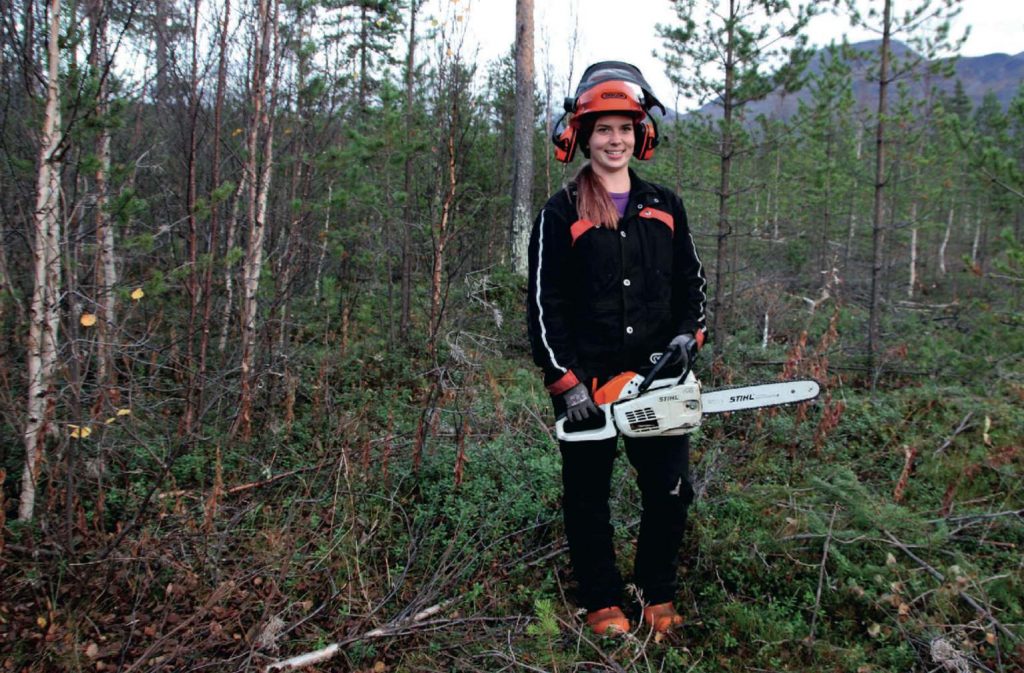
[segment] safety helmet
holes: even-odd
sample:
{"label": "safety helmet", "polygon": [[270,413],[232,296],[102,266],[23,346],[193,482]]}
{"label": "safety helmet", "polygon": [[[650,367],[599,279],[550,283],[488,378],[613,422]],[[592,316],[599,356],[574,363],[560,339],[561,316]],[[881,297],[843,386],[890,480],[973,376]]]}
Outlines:
{"label": "safety helmet", "polygon": [[[649,113],[651,107],[658,107],[664,116],[665,108],[650,91],[650,87],[639,70],[631,64],[615,61],[604,61],[592,65],[585,70],[573,98],[565,98],[564,105],[565,112],[556,124],[552,137],[556,159],[565,163],[571,163],[578,145],[582,142],[584,155],[589,156],[586,141],[592,128],[592,123],[598,115],[619,113],[634,117],[635,142],[633,154],[640,160],[650,160],[659,141],[656,123]],[[567,116],[569,121],[562,130],[558,129]],[[651,124],[644,123],[644,117],[650,117]]]}

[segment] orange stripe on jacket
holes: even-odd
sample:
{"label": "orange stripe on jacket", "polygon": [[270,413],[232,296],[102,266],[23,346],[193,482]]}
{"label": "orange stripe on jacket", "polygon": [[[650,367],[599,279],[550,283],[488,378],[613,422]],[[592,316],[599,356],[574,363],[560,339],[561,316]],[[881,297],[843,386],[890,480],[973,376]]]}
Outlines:
{"label": "orange stripe on jacket", "polygon": [[666,212],[652,208],[644,208],[639,214],[640,217],[650,219],[656,219],[667,225],[674,235],[674,219],[672,215]]}
{"label": "orange stripe on jacket", "polygon": [[574,245],[578,238],[590,229],[596,226],[590,220],[580,219],[571,225],[570,230],[572,241],[572,245]]}

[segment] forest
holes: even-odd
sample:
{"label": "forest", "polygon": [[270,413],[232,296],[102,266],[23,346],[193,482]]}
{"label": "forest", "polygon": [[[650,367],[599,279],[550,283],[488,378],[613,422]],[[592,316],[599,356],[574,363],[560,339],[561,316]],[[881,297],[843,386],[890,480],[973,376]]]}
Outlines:
{"label": "forest", "polygon": [[[679,21],[651,27],[651,40],[675,86],[705,105],[657,119],[663,142],[638,172],[682,195],[709,281],[709,337],[695,368],[707,388],[812,376],[823,386],[820,399],[793,407],[709,416],[691,439],[695,499],[680,560],[682,628],[662,638],[640,628],[620,638],[598,638],[585,629],[576,602],[561,514],[560,464],[550,402],[526,339],[523,239],[538,208],[578,170],[554,161],[550,136],[570,85],[554,78],[548,59],[571,59],[571,53],[533,53],[533,0],[517,0],[518,39],[501,59],[479,63],[465,47],[465,1],[378,0],[0,0],[0,671],[673,671],[1024,672],[1024,88],[1018,77],[1009,96],[973,95],[953,74],[960,42],[947,28],[957,1],[873,0],[863,15],[852,0],[825,5],[878,32],[877,42],[807,49],[805,31],[811,9],[768,0],[668,0]],[[620,457],[613,479],[613,514],[625,574],[642,504],[630,466]],[[792,103],[787,115],[767,115],[753,105],[771,95]]]}

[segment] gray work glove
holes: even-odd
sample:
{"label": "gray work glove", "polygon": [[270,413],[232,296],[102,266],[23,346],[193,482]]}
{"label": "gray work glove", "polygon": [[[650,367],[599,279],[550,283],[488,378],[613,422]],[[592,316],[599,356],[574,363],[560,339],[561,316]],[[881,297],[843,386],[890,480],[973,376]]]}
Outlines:
{"label": "gray work glove", "polygon": [[671,350],[676,349],[681,355],[675,362],[682,362],[685,367],[693,362],[696,356],[698,348],[697,341],[693,334],[689,333],[684,333],[678,335],[671,340],[668,347]]}
{"label": "gray work glove", "polygon": [[563,394],[563,399],[566,406],[566,416],[568,421],[573,423],[582,421],[598,414],[599,410],[593,401],[585,385],[578,383]]}

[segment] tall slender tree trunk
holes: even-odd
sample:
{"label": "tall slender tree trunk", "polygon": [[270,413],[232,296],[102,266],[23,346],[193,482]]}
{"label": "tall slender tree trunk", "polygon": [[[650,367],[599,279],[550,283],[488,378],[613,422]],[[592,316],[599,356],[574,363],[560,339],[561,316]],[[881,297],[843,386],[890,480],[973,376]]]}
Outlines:
{"label": "tall slender tree trunk", "polygon": [[[235,431],[244,439],[251,437],[251,431],[257,326],[256,322],[258,285],[263,263],[263,245],[266,232],[266,214],[272,164],[272,127],[268,101],[267,80],[271,56],[271,34],[275,27],[276,5],[272,8],[270,0],[258,0],[257,25],[252,84],[252,102],[253,112],[247,139],[247,157],[245,170],[248,181],[248,209],[247,213],[248,237],[243,270],[241,318],[242,334],[242,352],[240,368],[240,399]],[[260,138],[264,141],[260,157]]]}
{"label": "tall slender tree trunk", "polygon": [[406,57],[405,86],[405,128],[406,152],[404,164],[404,181],[405,203],[403,209],[402,246],[401,309],[399,332],[402,342],[405,343],[409,334],[411,318],[412,243],[414,208],[415,200],[413,194],[413,157],[412,148],[414,129],[414,82],[415,68],[416,20],[420,0],[412,0],[410,8],[408,47]]}
{"label": "tall slender tree trunk", "polygon": [[[221,204],[216,199],[211,199],[210,230],[208,249],[210,258],[205,270],[203,282],[203,309],[202,330],[199,349],[199,360],[196,397],[198,409],[202,410],[205,383],[213,301],[212,292],[212,282],[213,272],[218,253]],[[219,189],[221,177],[220,171],[221,153],[220,149],[222,120],[226,83],[227,59],[227,41],[231,10],[230,0],[225,0],[223,15],[220,28],[217,79],[214,107],[210,188],[211,194]]]}
{"label": "tall slender tree trunk", "polygon": [[29,335],[27,344],[28,394],[24,437],[26,453],[19,505],[19,519],[30,520],[34,514],[36,488],[46,433],[47,413],[55,398],[52,388],[57,359],[61,262],[59,246],[60,235],[59,198],[62,165],[58,151],[61,141],[61,118],[59,102],[59,40],[61,0],[49,0],[48,50],[48,76],[46,90],[46,103],[41,132],[34,221],[33,260],[34,283],[29,319]]}
{"label": "tall slender tree trunk", "polygon": [[[855,192],[851,191],[849,213],[847,240],[844,258],[844,268],[849,271],[851,257],[852,257],[857,226],[858,214],[857,201]],[[856,144],[855,155],[857,166],[859,166],[863,156],[863,134],[859,126],[856,132]]]}
{"label": "tall slender tree trunk", "polygon": [[915,223],[911,227],[911,237],[909,255],[909,265],[907,294],[908,300],[913,298],[917,281],[918,236],[918,227],[916,223],[917,211],[917,204],[915,200],[911,205],[911,221]]}
{"label": "tall slender tree trunk", "polygon": [[[96,200],[94,209],[97,247],[96,282],[97,296],[100,318],[97,324],[97,377],[102,395],[106,396],[116,385],[116,377],[113,364],[113,332],[116,322],[114,292],[117,282],[115,258],[115,239],[111,219],[107,211],[108,197],[108,177],[110,170],[110,131],[105,119],[100,125],[95,145],[97,164],[95,175]],[[99,82],[96,101],[96,115],[102,119],[107,115],[109,108],[107,97],[109,88],[108,45],[108,32],[109,14],[106,0],[93,0],[90,16],[92,24],[92,47],[90,51],[90,67]]]}
{"label": "tall slender tree trunk", "polygon": [[[441,216],[435,233],[431,282],[430,329],[428,344],[428,353],[432,359],[436,353],[436,345],[442,318],[442,295],[444,259],[449,233],[450,217],[456,191],[457,181],[455,142],[456,126],[455,104],[453,100],[453,114],[446,143],[447,153],[448,182],[442,204]],[[455,96],[454,90],[451,95]]]}
{"label": "tall slender tree trunk", "polygon": [[[729,210],[731,166],[733,147],[733,97],[735,82],[735,64],[733,50],[735,42],[734,25],[730,20],[726,48],[725,75],[723,106],[722,136],[720,142],[720,183],[718,193],[718,212],[717,255],[715,273],[715,289],[713,301],[714,312],[712,337],[717,342],[716,352],[718,359],[724,355],[728,335],[726,314],[728,310],[726,282],[729,277],[730,243],[731,227]],[[729,3],[733,11],[730,16],[734,15],[734,2]]]}
{"label": "tall slender tree trunk", "polygon": [[947,212],[946,227],[938,251],[938,264],[940,276],[944,277],[947,273],[946,258],[946,252],[951,233],[954,217],[954,209],[951,204]]}
{"label": "tall slender tree trunk", "polygon": [[189,272],[186,286],[189,294],[189,318],[185,348],[185,366],[188,376],[185,410],[179,425],[179,432],[191,436],[195,419],[198,413],[198,373],[195,366],[195,336],[201,303],[198,264],[198,249],[197,186],[198,116],[199,106],[198,37],[199,10],[200,0],[193,0],[191,47],[191,65],[188,110],[188,145],[186,149],[187,176],[186,181],[186,215],[188,227],[188,250]]}
{"label": "tall slender tree trunk", "polygon": [[533,0],[516,0],[516,13],[515,74],[516,82],[514,136],[514,159],[513,204],[510,231],[510,250],[513,270],[524,279],[527,274],[528,259],[527,250],[529,241],[532,205],[533,169],[534,94],[534,39]]}
{"label": "tall slender tree trunk", "polygon": [[886,155],[885,118],[887,114],[887,100],[889,80],[890,51],[892,15],[892,0],[885,0],[879,72],[878,105],[877,114],[874,200],[872,234],[873,244],[870,310],[869,315],[869,335],[868,346],[870,367],[875,368],[881,347],[880,321],[884,263],[884,249],[886,229],[884,219],[884,200],[886,183],[885,168]]}

